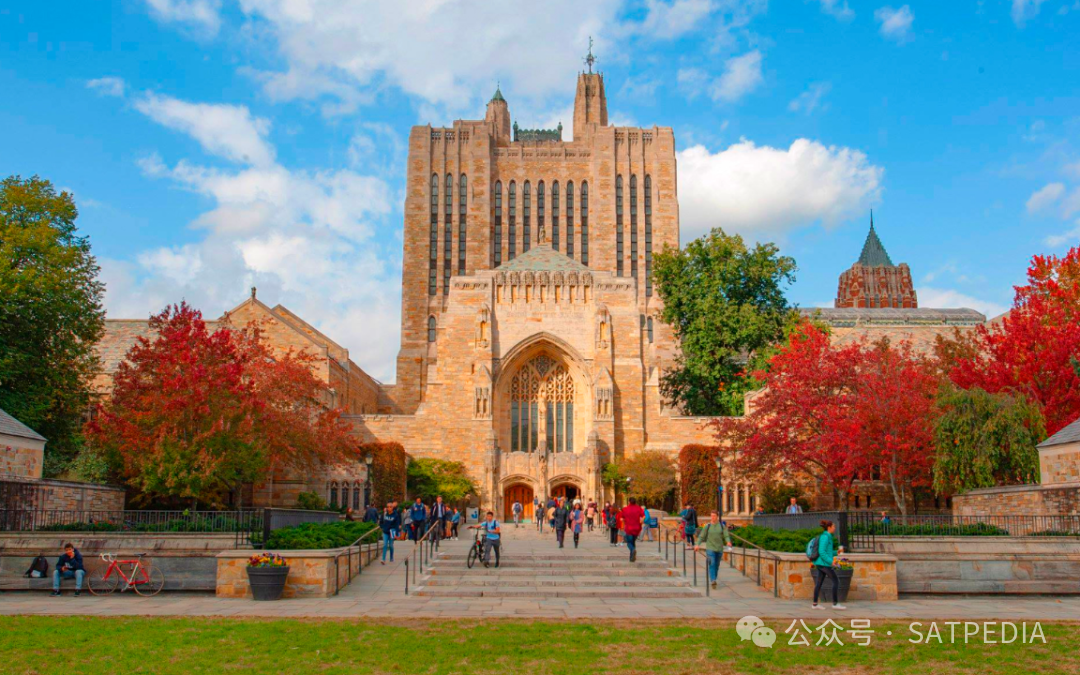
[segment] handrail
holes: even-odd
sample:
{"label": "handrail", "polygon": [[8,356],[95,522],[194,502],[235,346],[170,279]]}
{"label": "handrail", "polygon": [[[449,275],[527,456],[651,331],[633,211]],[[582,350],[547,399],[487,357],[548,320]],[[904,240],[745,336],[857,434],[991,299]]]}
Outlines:
{"label": "handrail", "polygon": [[[778,597],[778,574],[779,564],[782,560],[776,553],[763,548],[752,542],[738,535],[733,533],[728,528],[727,533],[728,537],[735,539],[744,544],[741,548],[743,552],[743,564],[741,572],[745,577],[749,578],[746,561],[748,546],[757,550],[757,584],[761,587],[761,557],[763,553],[773,560],[773,585],[774,597]],[[729,567],[734,568],[735,551],[733,550],[728,552],[729,558]]]}
{"label": "handrail", "polygon": [[[744,543],[742,574],[749,578],[746,561],[748,548],[757,549],[757,584],[761,586],[761,559],[763,555],[774,560],[773,571],[774,578],[773,583],[774,597],[778,597],[778,569],[781,558],[773,552],[763,548],[731,532],[730,528],[725,528],[726,542],[729,547],[732,538]],[[669,530],[665,532],[663,554],[666,561],[673,562],[678,568],[678,549],[673,546],[679,543],[680,532],[676,530]],[[701,551],[697,551],[691,554],[691,561],[693,572],[694,586],[697,587],[697,554]],[[694,550],[690,545],[683,545],[683,577],[687,576],[686,549]],[[735,553],[733,549],[728,552],[730,567],[734,568],[734,559]],[[706,595],[710,596],[710,588],[706,571]],[[669,559],[673,551],[675,560]],[[685,538],[681,541],[685,542]]]}
{"label": "handrail", "polygon": [[339,560],[342,555],[347,555],[349,564],[348,577],[346,584],[350,583],[353,577],[352,572],[352,548],[359,548],[358,552],[360,558],[358,562],[357,574],[362,574],[364,563],[361,542],[365,539],[376,533],[382,534],[382,530],[376,523],[376,527],[360,536],[356,541],[346,547],[334,557],[335,571],[335,596],[339,593],[341,586],[338,580],[339,576]]}
{"label": "handrail", "polygon": [[431,533],[436,527],[442,524],[442,520],[436,520],[429,526],[425,532],[415,543],[414,550],[406,556],[404,562],[406,574],[405,575],[405,594],[407,595],[409,591],[409,580],[410,566],[413,575],[413,584],[416,585],[417,564],[409,565],[410,559],[418,556],[417,560],[419,564],[420,572],[422,575],[424,560],[424,553],[425,547],[423,544],[428,541]]}

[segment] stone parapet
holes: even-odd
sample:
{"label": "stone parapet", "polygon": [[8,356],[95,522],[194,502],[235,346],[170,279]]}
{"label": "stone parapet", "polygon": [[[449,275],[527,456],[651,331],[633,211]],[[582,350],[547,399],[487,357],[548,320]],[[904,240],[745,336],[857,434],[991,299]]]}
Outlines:
{"label": "stone parapet", "polygon": [[[332,597],[360,573],[361,567],[369,564],[377,558],[380,552],[381,543],[331,549],[286,551],[281,553],[288,563],[289,571],[282,597],[287,598],[317,597],[321,598]],[[217,554],[216,596],[227,598],[252,598],[246,569],[248,560],[254,553],[250,550],[230,550]]]}
{"label": "stone parapet", "polygon": [[1037,485],[1016,485],[972,490],[952,497],[953,515],[960,516],[1075,516],[1080,515],[1080,483],[1075,484]]}
{"label": "stone parapet", "polygon": [[[734,547],[731,553],[724,553],[724,562],[733,561],[735,568],[746,572],[747,577],[756,581],[760,575],[760,586],[771,592],[776,588],[777,597],[790,600],[801,599],[810,600],[813,596],[814,580],[812,576],[812,566],[804,554],[773,552],[762,552],[759,557],[758,550]],[[849,600],[893,601],[898,599],[897,570],[897,559],[894,555],[876,554],[844,554],[844,558],[854,563],[854,572],[848,596]]]}

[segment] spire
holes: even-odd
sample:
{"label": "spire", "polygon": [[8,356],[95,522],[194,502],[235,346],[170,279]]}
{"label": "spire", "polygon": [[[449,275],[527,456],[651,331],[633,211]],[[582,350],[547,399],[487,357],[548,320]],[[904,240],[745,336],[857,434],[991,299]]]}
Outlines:
{"label": "spire", "polygon": [[593,43],[593,39],[590,35],[589,40],[589,50],[587,56],[583,59],[588,68],[588,71],[591,75],[593,66],[598,59],[594,56],[592,52]]}
{"label": "spire", "polygon": [[494,94],[491,99],[492,102],[497,101],[506,102],[501,92],[500,84],[497,80],[497,88]]}
{"label": "spire", "polygon": [[879,238],[874,227],[872,211],[871,209],[871,216],[870,229],[864,244],[858,263],[867,267],[893,267],[894,265]]}

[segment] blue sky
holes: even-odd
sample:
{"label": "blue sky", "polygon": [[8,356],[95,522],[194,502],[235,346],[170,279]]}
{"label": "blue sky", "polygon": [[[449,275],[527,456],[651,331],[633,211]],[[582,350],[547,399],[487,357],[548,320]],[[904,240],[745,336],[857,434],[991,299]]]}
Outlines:
{"label": "blue sky", "polygon": [[351,350],[353,358],[377,377],[391,381],[398,342],[404,149],[411,124],[478,118],[498,81],[521,126],[570,124],[575,77],[591,34],[604,73],[613,123],[673,126],[679,150],[679,191],[684,242],[714,226],[779,244],[800,266],[790,297],[801,305],[830,305],[839,274],[859,256],[870,208],[892,260],[910,264],[922,306],[970,306],[992,315],[1007,307],[1033,253],[1062,253],[1080,241],[1080,0],[961,0],[895,3],[830,0],[550,0],[543,2],[419,0],[104,0],[0,4],[0,174],[40,174],[74,193],[108,287],[107,307],[112,317],[142,317],[184,297],[213,317],[237,303],[257,284],[261,298],[292,308]]}

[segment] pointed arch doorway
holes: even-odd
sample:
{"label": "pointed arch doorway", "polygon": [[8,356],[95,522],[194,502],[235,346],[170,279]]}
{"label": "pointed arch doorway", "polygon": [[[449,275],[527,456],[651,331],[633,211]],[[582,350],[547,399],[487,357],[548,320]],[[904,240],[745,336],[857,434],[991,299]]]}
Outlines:
{"label": "pointed arch doorway", "polygon": [[524,508],[522,518],[526,521],[533,519],[533,503],[534,493],[532,487],[524,483],[515,483],[505,487],[503,500],[504,508],[503,520],[508,522],[513,519],[512,507],[515,502],[520,502]]}

